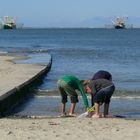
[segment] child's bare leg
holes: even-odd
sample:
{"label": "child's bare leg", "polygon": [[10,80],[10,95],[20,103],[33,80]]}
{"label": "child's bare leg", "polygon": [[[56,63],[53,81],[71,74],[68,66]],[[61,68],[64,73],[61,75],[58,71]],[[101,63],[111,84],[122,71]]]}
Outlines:
{"label": "child's bare leg", "polygon": [[96,118],[97,118],[101,117],[100,112],[99,108],[100,110],[100,104],[98,103],[94,103],[95,111],[94,115],[91,117]]}
{"label": "child's bare leg", "polygon": [[65,111],[66,103],[61,103],[61,113],[64,114],[65,114]]}
{"label": "child's bare leg", "polygon": [[69,114],[74,114],[74,110],[75,110],[76,103],[71,103],[70,110],[69,109]]}

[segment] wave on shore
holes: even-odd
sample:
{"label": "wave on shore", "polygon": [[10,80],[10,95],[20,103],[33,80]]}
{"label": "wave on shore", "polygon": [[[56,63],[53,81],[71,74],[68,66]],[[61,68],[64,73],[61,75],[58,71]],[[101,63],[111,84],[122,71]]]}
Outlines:
{"label": "wave on shore", "polygon": [[[140,91],[138,90],[131,91],[129,90],[116,90],[114,93],[112,98],[121,98],[132,99],[136,99],[140,98]],[[52,89],[54,90],[40,90],[37,92],[38,93],[34,95],[38,96],[50,96],[55,97],[60,96],[59,91],[56,89]],[[81,94],[79,93],[78,93],[79,95]]]}

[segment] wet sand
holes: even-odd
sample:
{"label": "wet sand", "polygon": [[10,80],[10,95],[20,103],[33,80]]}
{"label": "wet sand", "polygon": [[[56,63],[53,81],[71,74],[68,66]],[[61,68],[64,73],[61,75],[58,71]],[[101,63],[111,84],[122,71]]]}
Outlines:
{"label": "wet sand", "polygon": [[[82,119],[74,118],[52,118],[46,119],[48,118],[36,119],[29,119],[23,118],[19,119],[11,118],[1,118],[0,121],[0,136],[2,140],[28,140],[26,139],[35,140],[69,140],[73,139],[80,140],[94,140],[92,139],[101,140],[139,140],[140,138],[139,127],[140,129],[140,120],[131,120],[111,118],[105,119],[106,118],[98,119],[86,118]],[[6,92],[12,88],[20,84],[25,81],[35,72],[35,73],[41,69],[41,66],[33,65],[19,64],[15,64],[10,61],[15,57],[9,56],[0,56],[0,80],[1,78],[0,87],[0,95],[4,94]]]}

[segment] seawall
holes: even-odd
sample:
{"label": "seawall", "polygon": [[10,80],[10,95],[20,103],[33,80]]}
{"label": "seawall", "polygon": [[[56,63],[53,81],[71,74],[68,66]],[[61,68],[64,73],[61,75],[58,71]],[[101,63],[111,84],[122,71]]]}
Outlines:
{"label": "seawall", "polygon": [[14,57],[6,56],[0,56],[1,64],[2,66],[3,64],[3,69],[0,69],[0,76],[1,80],[0,87],[0,117],[6,116],[13,108],[21,103],[30,93],[37,85],[41,84],[42,81],[44,77],[50,71],[52,63],[52,57],[50,57],[50,59],[49,63],[43,66],[41,65],[22,64],[15,64],[11,62],[10,62],[13,58]]}

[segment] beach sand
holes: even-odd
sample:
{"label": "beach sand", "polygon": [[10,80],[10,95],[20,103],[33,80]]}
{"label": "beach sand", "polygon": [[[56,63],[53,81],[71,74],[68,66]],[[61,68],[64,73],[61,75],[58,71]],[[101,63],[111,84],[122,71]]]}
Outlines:
{"label": "beach sand", "polygon": [[[92,139],[99,140],[139,140],[140,138],[140,120],[131,120],[111,118],[105,119],[106,118],[98,119],[86,118],[82,119],[74,118],[54,118],[30,119],[22,118],[18,119],[12,118],[1,118],[0,121],[0,139],[3,140],[59,140],[94,140]],[[4,94],[4,93],[25,81],[42,68],[41,66],[33,65],[19,64],[15,64],[10,61],[15,57],[9,56],[0,56],[0,80],[1,78],[0,87],[0,95]]]}
{"label": "beach sand", "polygon": [[82,119],[74,118],[65,118],[45,119],[9,119],[3,118],[5,119],[0,119],[0,135],[2,140],[25,140],[29,139],[34,140],[94,140],[92,139],[99,140],[139,140],[140,138],[139,127],[140,129],[140,121],[138,120],[134,120],[114,119],[96,119],[86,118]]}

